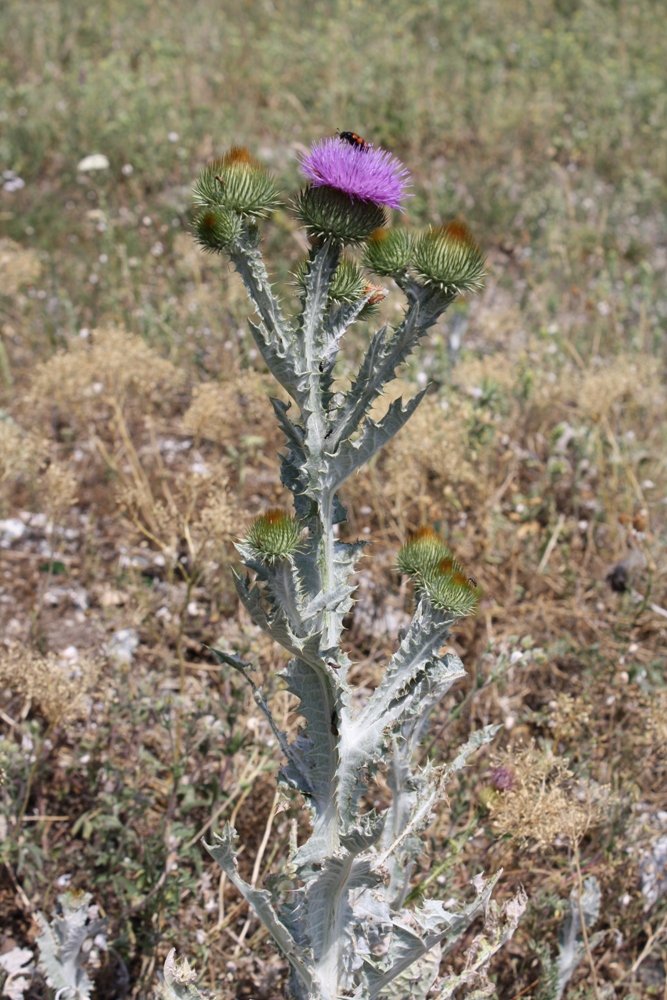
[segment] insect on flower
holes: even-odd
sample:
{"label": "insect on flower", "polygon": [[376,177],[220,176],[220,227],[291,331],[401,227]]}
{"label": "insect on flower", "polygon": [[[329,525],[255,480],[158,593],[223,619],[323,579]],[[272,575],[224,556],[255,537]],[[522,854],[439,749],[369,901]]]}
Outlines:
{"label": "insect on flower", "polygon": [[370,144],[355,132],[349,131],[337,131],[337,134],[340,139],[348,143],[352,146],[357,148],[359,151],[366,152],[370,150]]}

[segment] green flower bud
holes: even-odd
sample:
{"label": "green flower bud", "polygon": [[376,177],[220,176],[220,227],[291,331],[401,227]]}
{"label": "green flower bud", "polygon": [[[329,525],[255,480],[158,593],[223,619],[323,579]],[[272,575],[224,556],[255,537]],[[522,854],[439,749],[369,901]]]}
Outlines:
{"label": "green flower bud", "polygon": [[317,241],[328,238],[332,238],[344,244],[360,244],[369,237],[374,230],[384,225],[386,221],[386,210],[382,206],[369,201],[353,200],[345,192],[326,186],[307,188],[299,193],[294,204],[297,217],[307,227],[311,240]]}
{"label": "green flower bud", "polygon": [[291,554],[299,547],[301,539],[301,524],[280,508],[272,508],[253,522],[244,543],[254,551],[259,558],[269,563],[285,558]]}
{"label": "green flower bud", "polygon": [[406,270],[412,261],[414,250],[414,243],[411,233],[405,228],[400,227],[391,229],[379,228],[373,232],[364,247],[362,258],[362,265],[380,276],[390,276]]}
{"label": "green flower bud", "polygon": [[334,273],[330,289],[330,298],[335,302],[343,304],[351,304],[356,302],[366,294],[366,287],[367,283],[364,275],[355,261],[348,257],[342,257],[337,268]]}
{"label": "green flower bud", "polygon": [[439,535],[428,527],[422,529],[405,543],[398,555],[398,568],[412,577],[419,592],[426,596],[434,607],[459,617],[470,615],[476,611],[482,592],[473,578],[466,575],[463,569]]}
{"label": "green flower bud", "polygon": [[430,527],[424,526],[414,534],[410,536],[399,551],[397,559],[397,567],[399,571],[414,577],[423,575],[435,569],[444,558],[452,558],[452,553],[439,534]]}
{"label": "green flower bud", "polygon": [[196,217],[193,224],[196,240],[203,249],[210,252],[220,252],[229,248],[240,235],[243,229],[243,223],[241,217],[236,213],[219,206],[202,212]]}
{"label": "green flower bud", "polygon": [[[347,304],[352,304],[367,294],[367,282],[365,276],[354,260],[347,257],[342,257],[333,275],[329,292],[329,300],[336,303]],[[294,274],[295,282],[300,289],[305,292],[305,283],[309,266],[309,259],[303,259],[298,264]]]}
{"label": "green flower bud", "polygon": [[419,238],[415,247],[413,263],[418,276],[427,284],[435,285],[447,294],[454,294],[481,290],[485,262],[481,249],[465,225],[457,221],[452,221],[447,227],[431,228]]}
{"label": "green flower bud", "polygon": [[214,208],[219,206],[244,216],[265,217],[271,213],[279,203],[278,189],[273,179],[264,166],[257,161],[244,147],[234,147],[221,158],[207,165],[201,172],[194,188],[194,202],[203,208]]}
{"label": "green flower bud", "polygon": [[476,612],[482,592],[474,579],[467,576],[455,558],[444,558],[437,567],[416,581],[418,586],[428,597],[433,606],[461,618]]}

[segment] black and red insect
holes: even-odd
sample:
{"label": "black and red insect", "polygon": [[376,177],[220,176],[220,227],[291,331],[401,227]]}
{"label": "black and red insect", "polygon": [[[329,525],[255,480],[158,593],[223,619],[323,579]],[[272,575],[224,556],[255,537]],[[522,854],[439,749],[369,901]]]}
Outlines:
{"label": "black and red insect", "polygon": [[363,152],[367,152],[370,148],[370,144],[355,132],[349,131],[337,131],[337,134],[340,139],[348,143]]}

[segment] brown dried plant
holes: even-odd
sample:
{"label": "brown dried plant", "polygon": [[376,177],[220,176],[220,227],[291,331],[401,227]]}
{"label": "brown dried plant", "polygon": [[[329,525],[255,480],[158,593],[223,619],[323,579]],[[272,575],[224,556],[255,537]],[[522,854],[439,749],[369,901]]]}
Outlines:
{"label": "brown dried plant", "polygon": [[0,274],[2,274],[2,283],[0,287],[0,293],[9,296],[14,296],[21,286],[32,284],[36,281],[41,272],[41,265],[38,255],[34,250],[25,248],[9,238],[0,238]]}
{"label": "brown dried plant", "polygon": [[522,846],[532,845],[541,850],[551,847],[558,838],[573,847],[579,844],[589,829],[600,824],[609,810],[610,792],[608,787],[589,782],[576,781],[564,758],[539,750],[532,743],[526,747],[510,748],[494,758],[493,780],[498,792],[486,803],[492,816],[492,826],[496,833],[510,837]]}
{"label": "brown dried plant", "polygon": [[43,465],[48,453],[48,442],[38,434],[25,430],[4,411],[0,411],[0,503],[6,506],[11,488],[22,478],[33,479]]}
{"label": "brown dried plant", "polygon": [[77,503],[79,490],[79,483],[73,471],[61,462],[52,461],[40,479],[39,486],[42,508],[47,511],[50,519],[55,524],[59,523],[66,512]]}
{"label": "brown dried plant", "polygon": [[[402,524],[404,513],[411,503],[431,502],[435,508],[442,509],[443,498],[475,491],[478,478],[470,448],[466,418],[472,410],[472,404],[466,400],[452,409],[435,395],[426,398],[415,413],[409,426],[390,443],[382,460],[382,471],[373,484],[382,496],[384,509],[391,512],[398,524]],[[365,479],[374,474],[371,470],[360,475],[348,488],[354,490],[363,485]],[[426,520],[431,512],[423,511]]]}
{"label": "brown dried plant", "polygon": [[30,798],[32,786],[42,761],[42,754],[55,727],[69,723],[85,715],[88,709],[88,699],[99,678],[101,663],[95,657],[81,656],[75,664],[61,662],[52,651],[44,656],[31,649],[14,648],[0,652],[0,687],[24,699],[23,718],[33,707],[46,720],[36,747],[17,809],[11,839],[16,840],[20,833]]}
{"label": "brown dried plant", "polygon": [[267,378],[250,369],[243,369],[224,381],[206,383],[195,388],[191,404],[183,418],[183,428],[198,438],[226,445],[239,439],[239,428],[243,428],[243,434],[264,437],[273,431],[274,423],[268,396],[277,394]]}
{"label": "brown dried plant", "polygon": [[117,327],[109,326],[92,331],[89,342],[76,342],[67,350],[59,351],[47,361],[36,366],[30,387],[22,402],[33,411],[53,419],[54,409],[60,421],[76,426],[91,421],[108,420],[110,407],[113,414],[124,410],[129,401],[135,402],[145,412],[150,406],[158,407],[171,402],[184,384],[185,374],[168,361],[160,357],[142,338]]}
{"label": "brown dried plant", "polygon": [[208,473],[180,472],[169,481],[165,475],[162,479],[162,497],[156,499],[146,476],[133,462],[134,479],[125,481],[118,494],[120,508],[136,530],[164,555],[169,574],[177,572],[186,584],[182,607],[177,618],[176,650],[179,665],[181,692],[185,686],[185,664],[183,644],[185,613],[195,587],[201,579],[208,564],[216,565],[232,538],[242,531],[242,522],[235,498],[230,490],[225,463],[220,463]]}
{"label": "brown dried plant", "polygon": [[[145,481],[143,490],[137,485],[128,485],[119,492],[119,504],[137,530],[162,552],[171,564],[177,566],[184,577],[197,576],[201,569],[202,557],[207,553],[214,559],[214,553],[239,531],[239,518],[236,502],[229,488],[229,483],[224,463],[220,463],[208,474],[188,472],[177,473],[170,483],[163,481],[163,497],[156,499]],[[184,546],[187,553],[187,562],[178,559],[179,550]]]}
{"label": "brown dried plant", "polygon": [[[574,383],[577,406],[582,416],[596,423],[605,419],[615,407],[622,403],[639,410],[644,406],[654,407],[664,405],[664,389],[661,385],[659,367],[651,356],[619,354],[610,361],[585,370]],[[562,387],[568,395],[566,384]]]}
{"label": "brown dried plant", "polygon": [[25,699],[28,708],[33,707],[43,716],[50,728],[80,718],[87,710],[87,701],[90,691],[97,682],[101,667],[100,660],[82,655],[74,664],[65,664],[52,652],[42,655],[31,649],[15,648],[0,652],[0,686]]}

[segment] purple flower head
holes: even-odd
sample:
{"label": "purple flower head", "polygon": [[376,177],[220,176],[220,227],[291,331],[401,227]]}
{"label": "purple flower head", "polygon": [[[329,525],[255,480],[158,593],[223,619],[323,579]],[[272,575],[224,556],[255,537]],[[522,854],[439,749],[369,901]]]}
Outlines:
{"label": "purple flower head", "polygon": [[513,771],[509,768],[505,766],[499,766],[492,769],[491,774],[491,782],[494,788],[499,791],[510,791],[514,788],[515,782],[515,777]]}
{"label": "purple flower head", "polygon": [[387,151],[369,146],[365,149],[359,148],[337,138],[328,138],[312,144],[311,153],[301,159],[301,169],[314,187],[327,186],[346,193],[352,200],[358,199],[402,210],[401,201],[407,196],[406,189],[409,183],[409,172],[397,158]]}

